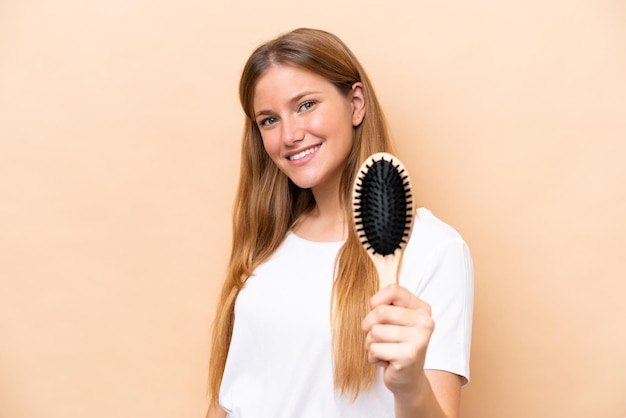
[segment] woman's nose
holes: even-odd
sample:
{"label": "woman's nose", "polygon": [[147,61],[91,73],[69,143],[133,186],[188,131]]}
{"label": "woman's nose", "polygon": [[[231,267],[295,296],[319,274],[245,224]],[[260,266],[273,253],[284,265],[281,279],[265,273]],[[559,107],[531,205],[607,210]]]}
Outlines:
{"label": "woman's nose", "polygon": [[282,134],[282,141],[287,145],[291,145],[300,141],[304,138],[304,130],[298,121],[291,119],[283,119],[281,136]]}

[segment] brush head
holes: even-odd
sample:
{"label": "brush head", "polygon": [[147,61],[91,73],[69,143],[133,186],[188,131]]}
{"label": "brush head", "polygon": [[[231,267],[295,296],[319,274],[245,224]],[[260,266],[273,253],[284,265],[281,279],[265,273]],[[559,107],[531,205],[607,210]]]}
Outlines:
{"label": "brush head", "polygon": [[410,180],[407,171],[399,160],[391,154],[385,153],[378,153],[369,157],[363,164],[357,174],[353,190],[353,219],[356,230],[365,249],[369,252],[386,256],[392,254],[406,245],[410,234],[413,220],[413,199]]}

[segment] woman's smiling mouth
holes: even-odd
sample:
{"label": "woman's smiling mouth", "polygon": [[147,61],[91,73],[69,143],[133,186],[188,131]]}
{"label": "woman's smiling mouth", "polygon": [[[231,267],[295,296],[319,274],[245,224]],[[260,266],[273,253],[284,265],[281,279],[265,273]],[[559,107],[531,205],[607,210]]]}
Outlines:
{"label": "woman's smiling mouth", "polygon": [[320,144],[313,147],[309,148],[294,155],[288,156],[287,159],[291,161],[296,161],[301,159],[308,155],[313,153],[317,151],[321,146],[321,144]]}

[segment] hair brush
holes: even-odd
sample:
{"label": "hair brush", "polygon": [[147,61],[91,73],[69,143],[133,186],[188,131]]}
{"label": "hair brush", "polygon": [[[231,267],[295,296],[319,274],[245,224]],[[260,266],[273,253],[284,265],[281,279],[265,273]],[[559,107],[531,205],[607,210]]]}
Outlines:
{"label": "hair brush", "polygon": [[376,153],[367,158],[358,171],[353,187],[353,224],[361,243],[373,262],[377,270],[381,288],[397,281],[401,259],[411,234],[414,218],[414,213],[412,189],[408,172],[400,161],[394,156],[388,153]]}

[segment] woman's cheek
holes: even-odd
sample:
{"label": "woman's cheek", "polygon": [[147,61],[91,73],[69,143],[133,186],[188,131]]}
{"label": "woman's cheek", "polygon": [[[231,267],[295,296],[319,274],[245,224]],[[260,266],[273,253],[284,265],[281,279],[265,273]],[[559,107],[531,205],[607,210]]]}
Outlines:
{"label": "woman's cheek", "polygon": [[271,136],[273,135],[262,135],[263,147],[264,145],[265,150],[270,157],[270,158],[275,159],[278,155],[280,151],[279,147],[280,149],[279,143],[276,139]]}

